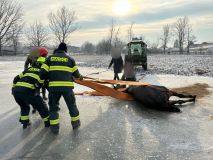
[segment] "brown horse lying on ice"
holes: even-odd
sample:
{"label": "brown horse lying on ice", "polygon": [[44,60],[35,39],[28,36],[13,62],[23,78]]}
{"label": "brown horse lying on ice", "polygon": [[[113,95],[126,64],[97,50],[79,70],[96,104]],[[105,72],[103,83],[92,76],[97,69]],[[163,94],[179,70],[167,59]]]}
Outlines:
{"label": "brown horse lying on ice", "polygon": [[[129,86],[126,90],[125,92],[131,94],[134,98],[145,106],[148,107],[162,111],[176,112],[180,112],[181,110],[174,104],[180,104],[178,105],[188,102],[195,102],[196,97],[195,95],[191,95],[181,94],[170,90],[163,86],[148,85],[146,86]],[[189,99],[179,100],[169,100],[171,96],[175,96],[181,98],[187,98]]]}

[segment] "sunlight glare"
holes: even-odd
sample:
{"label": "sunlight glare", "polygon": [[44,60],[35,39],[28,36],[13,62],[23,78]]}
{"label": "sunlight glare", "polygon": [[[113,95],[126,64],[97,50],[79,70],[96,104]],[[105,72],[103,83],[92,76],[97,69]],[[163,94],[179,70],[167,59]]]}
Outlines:
{"label": "sunlight glare", "polygon": [[131,6],[129,0],[116,0],[115,4],[113,6],[113,12],[118,15],[120,16],[124,16],[128,14],[130,12],[131,8]]}

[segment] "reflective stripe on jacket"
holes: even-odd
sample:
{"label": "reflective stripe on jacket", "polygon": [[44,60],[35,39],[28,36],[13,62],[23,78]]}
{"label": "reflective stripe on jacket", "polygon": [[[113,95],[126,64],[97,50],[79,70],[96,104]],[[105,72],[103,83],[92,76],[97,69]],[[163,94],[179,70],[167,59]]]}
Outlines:
{"label": "reflective stripe on jacket", "polygon": [[23,72],[14,78],[13,91],[18,92],[22,92],[35,93],[36,89],[35,85],[38,81],[41,84],[45,83],[44,82],[44,80],[40,79],[39,75],[40,71],[39,65],[38,67],[31,67],[27,69]]}
{"label": "reflective stripe on jacket", "polygon": [[74,59],[67,55],[66,54],[64,51],[57,50],[57,52],[53,55],[49,56],[46,60],[46,61],[43,65],[42,64],[40,77],[41,77],[44,79],[48,79],[49,81],[49,91],[69,91],[69,90],[74,88],[74,78],[79,78],[80,76],[80,74],[76,65]]}

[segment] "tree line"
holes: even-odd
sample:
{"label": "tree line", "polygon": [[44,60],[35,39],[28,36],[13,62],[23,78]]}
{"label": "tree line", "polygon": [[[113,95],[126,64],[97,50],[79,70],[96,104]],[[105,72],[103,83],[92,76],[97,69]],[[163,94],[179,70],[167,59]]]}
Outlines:
{"label": "tree line", "polygon": [[[191,25],[188,17],[182,17],[177,19],[174,23],[170,24],[165,24],[162,28],[162,32],[160,37],[156,37],[156,41],[149,42],[151,41],[146,40],[145,36],[141,35],[139,38],[135,37],[134,32],[134,22],[131,23],[127,31],[128,41],[130,41],[134,38],[142,40],[146,43],[147,43],[149,50],[149,52],[154,53],[158,53],[163,52],[163,54],[165,54],[170,51],[168,51],[168,44],[172,42],[174,43],[173,48],[178,48],[180,54],[184,54],[184,48],[186,48],[186,52],[189,53],[190,51],[190,47],[196,42],[196,38],[194,34],[193,35],[192,25]],[[110,53],[110,49],[114,47],[119,43],[119,47],[123,48],[126,44],[126,42],[122,41],[119,37],[119,32],[120,28],[118,26],[117,31],[113,20],[112,21],[108,37],[105,38],[100,41],[96,46],[89,42],[85,42],[82,47],[82,51],[87,52],[87,53],[94,52],[96,49],[96,53],[101,54],[105,54]]]}
{"label": "tree line", "polygon": [[[54,37],[54,41],[58,44],[62,42],[68,42],[70,34],[76,30],[77,26],[75,25],[76,15],[75,11],[73,11],[65,7],[65,6],[60,8],[55,12],[51,12],[48,14],[49,26],[48,28],[44,26],[41,22],[36,20],[33,24],[29,25],[29,26],[24,23],[23,18],[24,15],[22,5],[17,2],[19,1],[9,0],[1,0],[0,3],[0,56],[3,56],[2,46],[7,46],[5,45],[13,46],[14,54],[17,54],[17,48],[20,42],[21,38],[25,37],[25,41],[27,42],[28,46],[44,46],[48,45],[50,39],[50,31]],[[29,27],[24,28],[24,25]]]}
{"label": "tree line", "polygon": [[189,53],[190,51],[190,46],[194,44],[195,41],[196,43],[196,38],[192,31],[192,26],[189,21],[189,19],[188,17],[184,17],[182,18],[178,18],[176,22],[172,24],[168,24],[164,25],[162,31],[163,33],[161,37],[163,50],[164,55],[166,53],[166,49],[168,46],[169,41],[173,38],[174,40],[174,48],[178,48],[180,54],[183,54],[184,50],[184,47],[186,47],[186,52]]}
{"label": "tree line", "polygon": [[[48,22],[49,27],[44,26],[41,22],[36,20],[33,24],[27,26],[23,20],[24,15],[22,5],[17,2],[19,1],[9,0],[1,0],[0,3],[0,56],[3,55],[2,46],[7,45],[12,46],[15,54],[17,54],[17,49],[21,39],[23,36],[29,47],[30,46],[46,46],[50,43],[50,39],[54,39],[55,44],[62,42],[68,42],[70,36],[72,32],[76,31],[78,28],[75,23],[76,19],[77,19],[75,11],[69,9],[64,6],[60,8],[55,12],[50,12],[48,15],[49,24]],[[172,24],[167,24],[162,27],[162,34],[160,38],[158,38],[156,42],[150,42],[145,40],[144,35],[139,38],[147,43],[150,49],[154,51],[158,49],[160,44],[163,49],[163,53],[165,54],[169,43],[174,39],[174,47],[178,48],[181,55],[184,51],[184,47],[188,48],[187,49],[187,53],[189,53],[189,49],[192,44],[196,41],[196,37],[192,33],[192,26],[189,22],[189,20],[187,17],[179,18]],[[124,42],[120,37],[120,27],[116,25],[114,20],[112,19],[111,23],[109,28],[108,35],[101,40],[95,45],[90,42],[86,41],[81,47],[82,52],[89,53],[106,54],[110,54],[114,50],[118,51],[122,51],[127,42]],[[132,22],[127,30],[128,42],[134,38],[134,22]]]}

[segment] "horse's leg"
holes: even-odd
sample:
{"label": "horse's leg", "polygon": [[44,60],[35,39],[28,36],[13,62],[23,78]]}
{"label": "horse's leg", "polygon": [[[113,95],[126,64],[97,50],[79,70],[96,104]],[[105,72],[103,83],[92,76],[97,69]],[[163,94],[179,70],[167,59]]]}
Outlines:
{"label": "horse's leg", "polygon": [[191,99],[183,100],[175,100],[169,101],[169,103],[170,105],[181,104],[189,102],[194,102],[195,101],[194,98],[189,98]]}
{"label": "horse's leg", "polygon": [[164,106],[164,107],[157,108],[157,110],[163,111],[174,112],[181,112],[181,110],[177,107],[174,105],[170,105],[167,107]]}
{"label": "horse's leg", "polygon": [[159,107],[154,107],[154,109],[156,109],[160,111],[175,112],[181,112],[181,111],[177,106],[173,105],[170,104],[169,101],[168,101],[163,104],[157,106]]}
{"label": "horse's leg", "polygon": [[[183,94],[178,93],[173,91],[170,91],[171,95],[174,96],[181,98],[192,98],[193,100],[194,102],[196,98],[196,96],[195,95]],[[191,101],[190,100],[190,102],[191,102]]]}

